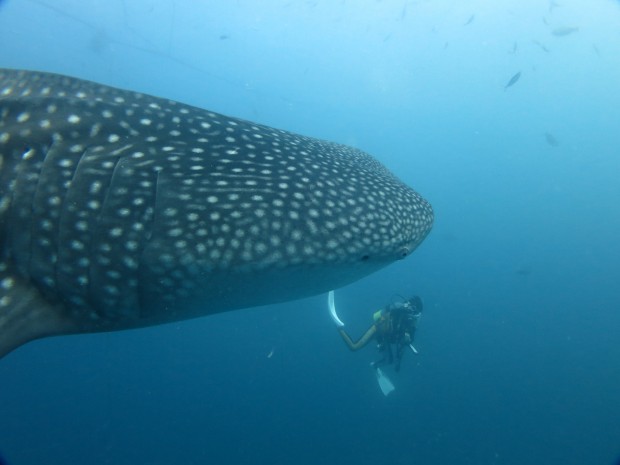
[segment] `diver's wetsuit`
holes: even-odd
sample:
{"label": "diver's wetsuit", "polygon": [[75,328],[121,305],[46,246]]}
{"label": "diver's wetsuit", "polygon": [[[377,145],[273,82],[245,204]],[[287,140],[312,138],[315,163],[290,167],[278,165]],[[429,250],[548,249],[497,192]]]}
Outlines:
{"label": "diver's wetsuit", "polygon": [[[406,347],[413,342],[417,324],[421,314],[422,304],[418,296],[410,300],[413,304],[409,305],[401,303],[393,304],[382,310],[380,316],[358,341],[354,342],[341,326],[338,331],[350,350],[354,351],[363,347],[376,336],[378,347],[385,355],[372,365],[376,367],[385,363],[390,364],[394,362],[396,371],[400,369],[400,362]],[[396,345],[396,355],[395,360],[392,350],[392,344]]]}

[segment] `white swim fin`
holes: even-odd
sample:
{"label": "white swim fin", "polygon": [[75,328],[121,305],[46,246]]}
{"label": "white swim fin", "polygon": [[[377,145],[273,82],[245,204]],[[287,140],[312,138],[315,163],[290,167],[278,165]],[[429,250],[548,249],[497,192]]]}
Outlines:
{"label": "white swim fin", "polygon": [[393,384],[387,376],[383,372],[380,368],[376,368],[377,379],[380,388],[382,392],[385,396],[389,395],[395,388]]}
{"label": "white swim fin", "polygon": [[341,328],[345,325],[344,324],[339,318],[336,312],[335,301],[334,292],[333,290],[328,293],[328,305],[331,317],[336,325]]}

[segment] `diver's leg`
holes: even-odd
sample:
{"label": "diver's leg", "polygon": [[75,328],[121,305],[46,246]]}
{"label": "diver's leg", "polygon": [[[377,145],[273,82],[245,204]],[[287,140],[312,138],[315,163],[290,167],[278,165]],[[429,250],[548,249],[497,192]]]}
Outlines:
{"label": "diver's leg", "polygon": [[386,364],[386,349],[385,345],[381,345],[380,350],[382,356],[379,360],[372,362],[371,361],[371,366],[375,368],[377,368],[382,365]]}
{"label": "diver's leg", "polygon": [[395,371],[399,372],[401,362],[405,349],[406,345],[399,343],[396,348],[397,353],[396,351],[395,367]]}

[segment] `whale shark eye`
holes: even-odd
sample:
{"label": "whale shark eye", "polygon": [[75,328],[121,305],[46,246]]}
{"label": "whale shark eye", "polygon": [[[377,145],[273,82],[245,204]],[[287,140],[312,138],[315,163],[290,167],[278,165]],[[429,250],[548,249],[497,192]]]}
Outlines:
{"label": "whale shark eye", "polygon": [[400,249],[399,256],[401,259],[405,258],[409,255],[410,251],[409,248],[405,247],[404,247]]}
{"label": "whale shark eye", "polygon": [[370,255],[365,255],[361,257],[361,261],[364,262],[368,261],[370,257],[368,256]]}

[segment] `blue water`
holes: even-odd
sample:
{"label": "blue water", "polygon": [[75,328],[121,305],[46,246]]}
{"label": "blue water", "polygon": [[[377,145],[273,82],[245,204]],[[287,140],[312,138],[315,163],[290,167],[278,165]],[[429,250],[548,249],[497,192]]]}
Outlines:
{"label": "blue water", "polygon": [[[388,398],[381,395],[369,363],[377,357],[373,346],[351,354],[339,338],[328,315],[325,295],[275,306],[244,310],[160,327],[115,333],[53,338],[30,343],[0,361],[0,450],[10,465],[124,464],[417,464],[571,465],[615,463],[620,453],[620,122],[620,3],[612,0],[511,1],[299,0],[215,0],[207,1],[141,0],[46,0],[0,1],[0,66],[58,72],[166,97],[303,134],[351,144],[371,153],[432,202],[436,213],[435,229],[413,256],[336,293],[339,311],[352,335],[361,334],[371,322],[371,313],[398,294],[423,296],[426,306],[415,341],[420,355],[406,354],[400,374],[388,372],[397,388]],[[566,36],[552,33],[567,25],[580,29]],[[506,90],[503,86],[520,70],[522,78]]]}

